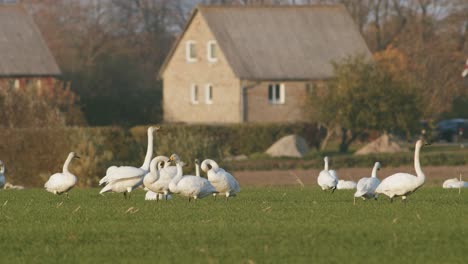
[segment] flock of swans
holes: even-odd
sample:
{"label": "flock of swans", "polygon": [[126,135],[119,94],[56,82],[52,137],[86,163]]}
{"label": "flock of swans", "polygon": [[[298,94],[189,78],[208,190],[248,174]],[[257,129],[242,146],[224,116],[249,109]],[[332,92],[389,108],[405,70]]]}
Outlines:
{"label": "flock of swans", "polygon": [[[152,126],[147,129],[148,143],[146,155],[143,163],[141,167],[126,166],[112,166],[107,169],[106,174],[99,182],[99,185],[104,185],[99,194],[110,192],[123,193],[126,198],[135,189],[143,185],[147,191],[145,198],[147,200],[168,200],[172,198],[172,194],[177,194],[186,197],[191,201],[193,199],[200,199],[212,195],[216,198],[218,194],[224,195],[227,199],[236,195],[240,191],[240,187],[237,181],[230,173],[219,167],[217,163],[213,160],[209,159],[204,160],[201,164],[201,169],[207,173],[207,178],[200,177],[200,166],[198,160],[196,160],[196,175],[184,175],[183,170],[184,162],[182,162],[177,154],[172,154],[169,158],[165,156],[156,156],[152,160],[154,133],[161,128]],[[68,195],[68,191],[75,186],[78,178],[68,170],[69,163],[75,158],[80,158],[73,152],[71,152],[64,163],[62,172],[53,174],[45,184],[45,189],[55,194],[60,194],[64,193]],[[173,161],[176,166],[170,166]]]}
{"label": "flock of swans", "polygon": [[[328,157],[324,157],[324,170],[321,171],[317,179],[318,185],[324,190],[331,190],[332,194],[336,189],[356,189],[354,196],[354,205],[356,202],[356,198],[369,199],[377,199],[379,194],[383,194],[389,197],[391,202],[392,202],[395,197],[401,197],[404,202],[409,195],[413,193],[421,187],[425,182],[426,177],[422,170],[420,163],[420,151],[423,146],[427,144],[421,139],[416,142],[414,156],[414,167],[417,175],[413,175],[408,173],[396,173],[387,177],[381,182],[377,177],[377,172],[381,167],[380,163],[376,162],[374,166],[370,177],[366,177],[359,180],[357,184],[352,181],[339,181],[335,170],[329,170]],[[447,180],[443,184],[443,188],[457,188],[468,187],[468,183],[461,181],[461,174],[459,179],[456,178]]]}
{"label": "flock of swans", "polygon": [[[211,196],[223,195],[227,199],[236,195],[240,190],[239,183],[231,174],[223,169],[212,159],[206,159],[200,164],[199,160],[195,159],[195,175],[185,175],[183,171],[184,163],[177,154],[172,154],[169,158],[165,156],[157,156],[153,158],[153,134],[161,128],[150,126],[147,131],[148,143],[145,158],[141,167],[125,166],[112,166],[108,168],[104,177],[99,181],[99,185],[104,185],[100,192],[102,194],[109,192],[123,193],[126,199],[135,188],[144,187],[147,192],[145,196],[145,200],[171,200],[173,194],[187,197],[189,201]],[[421,148],[425,145],[424,140],[418,140],[415,145],[414,160],[415,175],[407,173],[397,173],[389,176],[380,182],[376,172],[381,168],[380,162],[375,163],[370,177],[361,178],[358,182],[339,180],[336,171],[329,169],[329,157],[324,157],[324,168],[319,174],[317,178],[318,185],[324,190],[329,190],[333,193],[336,189],[356,189],[354,196],[354,204],[357,198],[368,199],[376,199],[380,193],[389,197],[391,202],[396,197],[400,197],[404,201],[424,184],[426,178],[421,168],[419,157]],[[68,168],[72,160],[80,157],[74,152],[70,152],[63,166],[62,172],[51,175],[44,186],[47,191],[56,194],[68,193],[77,183],[77,177],[70,172]],[[455,178],[447,180],[443,183],[443,188],[459,188],[468,187],[468,183],[463,181],[460,174],[460,179]],[[0,160],[0,187],[8,188],[5,183],[5,164]],[[207,178],[201,177],[200,169],[207,174]],[[16,188],[22,190],[22,185]]]}

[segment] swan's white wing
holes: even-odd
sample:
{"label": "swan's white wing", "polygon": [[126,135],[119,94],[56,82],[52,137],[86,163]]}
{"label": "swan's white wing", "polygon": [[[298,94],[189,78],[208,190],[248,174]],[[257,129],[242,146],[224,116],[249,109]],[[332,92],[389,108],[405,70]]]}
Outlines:
{"label": "swan's white wing", "polygon": [[177,190],[178,188],[179,193],[183,194],[187,196],[192,196],[196,195],[198,198],[202,198],[206,196],[216,192],[216,190],[210,182],[206,179],[201,177],[190,175],[186,175],[181,179],[177,185]]}
{"label": "swan's white wing", "polygon": [[123,166],[119,167],[113,166],[107,170],[106,175],[100,182],[107,183],[123,179],[137,177],[142,177],[147,173],[143,169],[130,166]]}
{"label": "swan's white wing", "polygon": [[45,184],[44,186],[47,191],[53,191],[62,192],[66,191],[75,185],[76,181],[76,177],[74,175],[68,174],[70,175],[65,175],[62,173],[56,173],[52,175],[51,175],[49,179]]}
{"label": "swan's white wing", "polygon": [[396,173],[384,179],[377,188],[376,191],[378,193],[385,193],[389,192],[398,195],[402,195],[408,192],[408,191],[412,191],[415,186],[416,176],[406,173]]}
{"label": "swan's white wing", "polygon": [[368,194],[372,195],[374,194],[376,189],[379,185],[380,184],[380,180],[379,179],[374,177],[369,177],[371,178],[364,178],[360,179],[356,187],[356,192],[354,196],[356,197],[360,197],[365,195]]}
{"label": "swan's white wing", "polygon": [[328,170],[329,174],[337,180],[338,180],[338,178],[337,174],[335,170],[329,170],[329,172]]}

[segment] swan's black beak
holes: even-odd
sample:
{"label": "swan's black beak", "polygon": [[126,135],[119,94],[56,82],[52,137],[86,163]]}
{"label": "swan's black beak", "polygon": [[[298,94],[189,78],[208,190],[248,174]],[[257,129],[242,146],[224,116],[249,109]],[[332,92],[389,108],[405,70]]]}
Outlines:
{"label": "swan's black beak", "polygon": [[80,156],[76,155],[75,156],[74,158],[80,159]]}

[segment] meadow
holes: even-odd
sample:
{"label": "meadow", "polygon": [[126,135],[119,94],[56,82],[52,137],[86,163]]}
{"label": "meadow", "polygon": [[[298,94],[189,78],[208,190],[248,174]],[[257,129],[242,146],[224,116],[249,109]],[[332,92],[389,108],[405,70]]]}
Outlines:
{"label": "meadow", "polygon": [[168,202],[144,201],[144,191],[134,190],[130,199],[124,200],[122,194],[98,195],[98,189],[73,189],[69,196],[55,196],[40,189],[0,191],[0,235],[0,263],[179,263],[183,262],[200,263],[427,263],[465,263],[468,258],[468,192],[463,190],[459,196],[458,190],[445,190],[438,187],[423,187],[405,203],[399,201],[392,203],[383,197],[377,201],[358,201],[357,205],[352,204],[352,190],[340,190],[332,194],[320,191],[317,187],[244,187],[237,198],[230,200],[207,198],[191,203],[179,196]]}

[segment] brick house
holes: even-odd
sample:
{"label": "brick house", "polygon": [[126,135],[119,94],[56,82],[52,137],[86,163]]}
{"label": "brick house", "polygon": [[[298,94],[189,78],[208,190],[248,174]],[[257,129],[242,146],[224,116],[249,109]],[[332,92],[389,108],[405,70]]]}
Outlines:
{"label": "brick house", "polygon": [[175,43],[160,70],[159,77],[163,82],[163,99],[164,121],[169,122],[206,123],[284,122],[305,121],[304,106],[309,91],[333,76],[332,62],[350,55],[362,54],[370,59],[371,53],[349,14],[342,5],[321,5],[319,6],[257,6],[253,7],[199,6],[194,10],[183,32]]}
{"label": "brick house", "polygon": [[56,85],[57,81],[57,77],[62,74],[55,60],[47,46],[40,32],[31,16],[21,7],[16,4],[0,4],[0,88],[8,87],[18,89],[24,88],[30,85],[34,85],[40,88]]}

